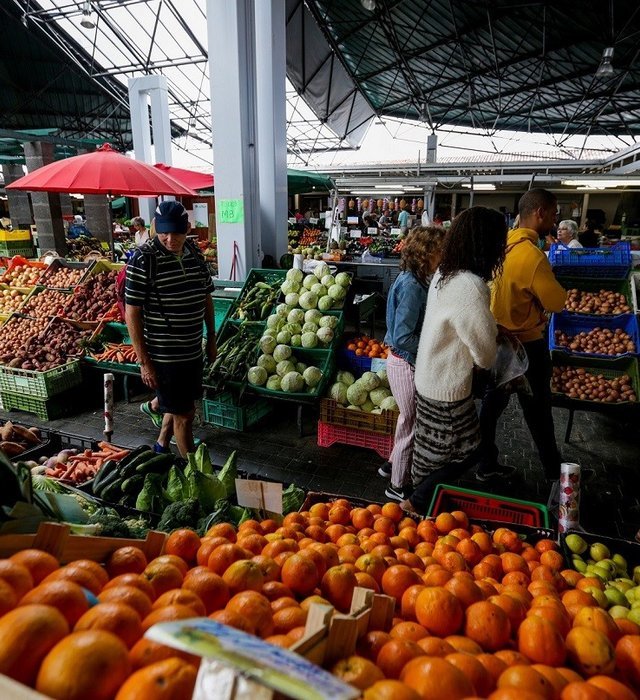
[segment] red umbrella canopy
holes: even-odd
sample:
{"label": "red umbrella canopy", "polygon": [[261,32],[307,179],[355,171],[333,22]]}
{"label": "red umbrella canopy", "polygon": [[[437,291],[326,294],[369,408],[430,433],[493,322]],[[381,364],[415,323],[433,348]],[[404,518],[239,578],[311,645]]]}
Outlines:
{"label": "red umbrella canopy", "polygon": [[196,196],[195,192],[174,178],[148,164],[129,158],[113,149],[109,144],[104,144],[95,151],[58,161],[42,167],[8,185],[6,189],[36,191],[134,196],[181,195]]}
{"label": "red umbrella canopy", "polygon": [[169,175],[186,186],[194,190],[211,189],[214,185],[214,178],[213,174],[205,174],[195,171],[179,168],[161,163],[156,163],[154,167]]}

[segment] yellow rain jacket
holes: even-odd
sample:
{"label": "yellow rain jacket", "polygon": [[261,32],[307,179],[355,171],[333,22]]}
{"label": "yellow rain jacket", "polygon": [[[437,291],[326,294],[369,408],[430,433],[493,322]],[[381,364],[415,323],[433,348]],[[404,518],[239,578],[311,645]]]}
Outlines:
{"label": "yellow rain jacket", "polygon": [[497,323],[515,334],[522,343],[542,339],[546,323],[545,312],[560,312],[565,306],[566,292],[556,279],[546,256],[537,246],[538,235],[533,229],[519,228],[509,232],[507,243],[507,251],[502,273],[492,282],[492,295],[491,308]]}

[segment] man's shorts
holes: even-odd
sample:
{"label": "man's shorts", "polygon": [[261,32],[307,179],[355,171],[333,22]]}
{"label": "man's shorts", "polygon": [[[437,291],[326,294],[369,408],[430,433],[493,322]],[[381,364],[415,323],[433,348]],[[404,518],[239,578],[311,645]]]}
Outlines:
{"label": "man's shorts", "polygon": [[194,409],[194,401],[202,396],[203,366],[203,359],[198,360],[168,363],[154,363],[158,382],[156,391],[160,412],[178,415],[186,415]]}

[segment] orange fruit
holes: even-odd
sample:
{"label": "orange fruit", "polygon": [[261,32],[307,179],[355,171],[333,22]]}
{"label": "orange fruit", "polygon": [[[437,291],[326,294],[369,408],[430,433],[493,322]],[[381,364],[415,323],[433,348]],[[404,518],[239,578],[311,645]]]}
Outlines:
{"label": "orange fruit", "polygon": [[263,585],[261,593],[269,600],[272,601],[282,597],[294,597],[293,592],[286,586],[279,581],[269,581]]}
{"label": "orange fruit", "polygon": [[182,588],[195,593],[202,601],[205,607],[206,614],[210,614],[225,607],[230,597],[228,587],[223,578],[204,567],[196,567],[188,572],[182,584]]}
{"label": "orange fruit", "polygon": [[[198,566],[207,566],[210,555],[217,547],[223,544],[234,544],[226,538],[220,537],[206,537],[201,540],[201,545],[198,550],[196,556],[196,562]],[[255,531],[246,531],[250,533]]]}
{"label": "orange fruit", "polygon": [[43,582],[26,594],[19,602],[19,606],[34,604],[50,605],[60,611],[72,628],[89,607],[88,601],[82,588],[77,584],[69,580],[54,580],[56,581]]}
{"label": "orange fruit", "polygon": [[131,546],[128,546],[117,549],[112,553],[107,561],[106,566],[108,573],[111,578],[128,573],[141,574],[147,566],[148,562],[146,557],[142,550],[137,547]]}
{"label": "orange fruit", "polygon": [[345,525],[350,522],[350,513],[348,509],[342,506],[334,506],[330,509],[328,518],[331,523]]}
{"label": "orange fruit", "polygon": [[251,634],[255,634],[255,631],[248,619],[237,613],[225,609],[216,611],[209,616],[209,618],[223,624]]}
{"label": "orange fruit", "polygon": [[174,700],[178,698],[191,698],[196,682],[197,672],[193,665],[182,659],[173,657],[146,666],[134,672],[122,685],[116,696],[116,700],[146,700],[150,698],[157,700]]}
{"label": "orange fruit", "polygon": [[640,687],[640,636],[632,635],[624,635],[618,641],[615,648],[616,663],[624,678],[630,683]]}
{"label": "orange fruit", "polygon": [[46,552],[36,549],[26,549],[13,554],[9,559],[15,563],[25,567],[30,572],[33,581],[33,585],[37,585],[52,572],[59,568],[60,564],[54,556]]}
{"label": "orange fruit", "polygon": [[180,589],[173,589],[162,594],[153,604],[152,609],[156,609],[175,604],[185,605],[191,608],[196,616],[206,616],[206,608],[200,597],[194,592],[185,588]]}
{"label": "orange fruit", "polygon": [[455,596],[442,587],[428,587],[418,595],[415,606],[417,620],[422,625],[432,634],[442,637],[457,633],[462,626],[464,614],[461,604]]}
{"label": "orange fruit", "polygon": [[400,605],[404,592],[410,587],[415,585],[419,585],[423,582],[421,576],[408,566],[404,565],[395,565],[386,569],[381,580],[381,586],[384,593],[395,598],[398,605]]}
{"label": "orange fruit", "polygon": [[73,633],[61,640],[46,656],[38,673],[35,687],[37,691],[51,697],[78,700],[85,697],[94,700],[111,700],[130,674],[131,666],[127,649],[123,642],[111,633],[101,630],[85,630]]}
{"label": "orange fruit", "polygon": [[472,684],[477,695],[484,697],[494,689],[495,685],[493,678],[481,662],[476,659],[473,655],[462,652],[456,652],[446,656],[445,660],[461,671],[468,679]]}
{"label": "orange fruit", "polygon": [[398,680],[381,680],[376,682],[364,691],[363,700],[421,700],[417,692],[405,684],[399,681]]}
{"label": "orange fruit", "polygon": [[505,687],[507,688],[498,688],[488,696],[488,700],[545,700],[546,696],[535,692],[517,688]]}
{"label": "orange fruit", "polygon": [[376,682],[384,679],[383,673],[374,663],[367,659],[356,655],[351,656],[338,662],[331,668],[331,672],[343,681],[361,690],[365,690]]}
{"label": "orange fruit", "polygon": [[109,582],[110,576],[104,567],[97,562],[89,559],[79,559],[71,562],[67,567],[71,565],[89,571],[99,582],[101,588]]}
{"label": "orange fruit", "polygon": [[521,653],[533,662],[556,667],[563,665],[566,657],[566,650],[564,640],[561,633],[553,623],[542,617],[533,615],[526,618],[522,623],[518,631],[518,648]]}
{"label": "orange fruit", "polygon": [[276,634],[265,638],[264,641],[270,644],[284,648],[288,648],[292,646],[296,641],[290,637],[286,634]]}
{"label": "orange fruit", "polygon": [[264,584],[264,576],[258,563],[246,559],[234,562],[227,568],[222,577],[228,587],[230,595],[246,590],[253,590],[259,592]]}
{"label": "orange fruit", "polygon": [[251,558],[250,561],[255,562],[259,566],[264,578],[264,582],[274,581],[279,580],[281,571],[280,565],[272,559],[259,554]]}
{"label": "orange fruit", "polygon": [[152,606],[151,600],[139,589],[129,586],[116,586],[116,587],[104,589],[98,597],[99,603],[108,603],[112,602],[125,604],[134,609],[142,619],[151,612]]}
{"label": "orange fruit", "polygon": [[259,555],[268,543],[268,540],[263,536],[257,533],[252,533],[254,534],[241,535],[237,541],[238,546],[253,553],[255,555]]}
{"label": "orange fruit", "polygon": [[433,700],[456,700],[474,695],[474,689],[471,682],[464,673],[444,659],[436,657],[420,656],[408,662],[404,667],[400,676],[400,680],[416,690],[421,697]]}
{"label": "orange fruit", "polygon": [[495,685],[499,677],[507,667],[507,664],[502,660],[493,654],[483,653],[476,655],[476,659],[484,666],[491,676],[495,687]]}
{"label": "orange fruit", "polygon": [[557,697],[560,694],[564,686],[568,684],[568,680],[559,673],[557,669],[549,665],[539,664],[532,664],[532,668],[547,679],[551,683],[555,691]]}
{"label": "orange fruit", "polygon": [[[317,566],[313,559],[310,555],[304,556],[301,554],[294,554],[284,562],[281,572],[281,582],[290,589],[293,593],[302,597],[310,595],[317,586],[320,581],[320,577]],[[319,557],[323,556],[316,552]]]}
{"label": "orange fruit", "polygon": [[611,696],[607,693],[605,694],[603,690],[583,680],[569,683],[563,689],[560,696],[560,700],[610,700]]}
{"label": "orange fruit", "polygon": [[171,554],[163,554],[150,561],[148,567],[151,566],[169,565],[173,566],[179,570],[184,577],[189,570],[189,566],[181,557]]}
{"label": "orange fruit", "polygon": [[460,576],[453,576],[443,586],[446,590],[453,594],[459,601],[464,609],[476,602],[482,601],[484,597],[482,592],[478,585],[471,579]]}
{"label": "orange fruit", "polygon": [[356,560],[355,565],[357,569],[372,576],[377,583],[380,584],[384,573],[386,570],[387,566],[383,558],[370,553],[361,556]]}
{"label": "orange fruit", "polygon": [[563,606],[558,607],[554,606],[545,605],[539,606],[531,607],[527,614],[527,617],[536,616],[544,619],[552,623],[560,633],[564,639],[571,628],[571,621]]}
{"label": "orange fruit", "polygon": [[229,566],[236,561],[248,559],[247,551],[236,544],[222,544],[215,548],[211,553],[208,560],[207,565],[210,570],[219,575],[223,575]]}
{"label": "orange fruit", "polygon": [[273,613],[288,607],[300,607],[299,603],[293,597],[289,597],[285,596],[285,597],[278,598],[270,602],[271,608]]}
{"label": "orange fruit", "polygon": [[261,594],[254,591],[244,591],[233,596],[227,604],[226,610],[236,614],[246,619],[253,628],[258,636],[263,637],[270,636],[273,632],[273,615],[271,609],[269,600]]}
{"label": "orange fruit", "polygon": [[594,607],[590,606],[580,609],[573,620],[573,627],[588,627],[596,629],[604,634],[608,637],[612,644],[616,644],[621,635],[619,629],[611,617],[608,612],[599,607]]}
{"label": "orange fruit", "polygon": [[18,601],[18,598],[13,588],[4,580],[0,579],[0,617],[15,607]]}
{"label": "orange fruit", "polygon": [[482,648],[475,642],[469,638],[463,635],[449,635],[444,640],[453,647],[455,651],[460,652],[477,655],[482,653]]}
{"label": "orange fruit", "polygon": [[109,602],[96,605],[89,609],[78,621],[74,627],[74,632],[93,629],[111,632],[121,639],[129,649],[141,638],[143,633],[140,616],[134,609],[122,603]]}
{"label": "orange fruit", "polygon": [[[230,523],[224,522],[213,525],[205,534],[205,538],[210,537],[222,537],[228,540],[232,543],[235,542],[237,537],[236,530]],[[258,524],[255,525],[260,529]]]}
{"label": "orange fruit", "polygon": [[195,531],[187,528],[182,528],[173,531],[166,540],[164,551],[166,554],[178,556],[189,564],[193,564],[196,560],[197,552],[201,545],[201,540]]}
{"label": "orange fruit", "polygon": [[293,628],[304,626],[306,623],[308,613],[299,606],[290,606],[273,612],[274,634],[288,634]]}
{"label": "orange fruit", "polygon": [[614,648],[606,635],[595,629],[584,627],[574,627],[569,632],[565,640],[568,658],[573,666],[584,676],[610,674],[614,670],[616,663],[616,657]]}
{"label": "orange fruit", "polygon": [[390,519],[395,523],[399,523],[404,517],[404,513],[399,504],[395,502],[386,502],[382,507],[381,512],[382,516],[386,517]]}
{"label": "orange fruit", "polygon": [[378,655],[383,646],[391,639],[390,635],[388,633],[381,630],[371,630],[361,637],[357,643],[357,655],[367,658],[375,663]]}
{"label": "orange fruit", "polygon": [[592,676],[587,682],[606,692],[615,700],[637,700],[637,695],[628,687],[619,681],[608,676]]}
{"label": "orange fruit", "polygon": [[373,514],[365,508],[354,508],[350,515],[352,523],[357,530],[361,530],[364,528],[368,528],[372,527],[374,520]]}
{"label": "orange fruit", "polygon": [[554,699],[556,694],[552,683],[545,677],[539,673],[529,665],[514,665],[506,669],[500,676],[497,684],[499,689],[503,689],[508,688],[516,690],[520,693],[527,691],[535,693],[550,700]]}
{"label": "orange fruit", "polygon": [[82,587],[88,590],[96,596],[101,592],[103,585],[99,579],[95,575],[95,574],[83,565],[77,565],[73,562],[65,566],[56,570],[44,579],[42,583],[45,584],[50,582],[63,580],[73,582]]}
{"label": "orange fruit", "polygon": [[526,616],[526,608],[524,604],[515,598],[505,594],[501,594],[496,596],[489,596],[488,602],[492,603],[503,609],[509,619],[511,627],[512,635],[516,634],[522,622]]}
{"label": "orange fruit", "polygon": [[197,617],[192,607],[182,604],[174,603],[152,610],[142,621],[142,628],[145,633],[151,626],[157,623],[178,620],[187,619]]}
{"label": "orange fruit", "polygon": [[53,647],[69,633],[69,626],[63,615],[56,609],[47,605],[33,604],[17,608],[0,617],[0,672],[21,683],[32,686],[34,682],[41,662]]}
{"label": "orange fruit", "polygon": [[486,651],[495,651],[505,646],[511,635],[511,625],[505,611],[500,607],[487,601],[480,601],[469,606],[465,612],[465,635],[475,641]]}
{"label": "orange fruit", "polygon": [[165,564],[152,561],[145,569],[142,575],[151,583],[155,598],[172,589],[181,587],[183,582],[183,575],[181,571],[171,564]]}
{"label": "orange fruit", "polygon": [[104,586],[103,591],[114,587],[123,586],[129,586],[134,587],[142,591],[150,600],[154,600],[155,594],[153,588],[147,578],[139,574],[131,573],[120,575],[112,579]]}
{"label": "orange fruit", "polygon": [[401,601],[401,616],[406,620],[416,620],[415,606],[418,595],[427,587],[421,584],[417,584],[409,587],[403,594]]}
{"label": "orange fruit", "polygon": [[12,587],[19,601],[29,591],[33,588],[34,582],[31,573],[27,567],[13,560],[7,559],[0,559],[0,580],[3,580]]}
{"label": "orange fruit", "polygon": [[455,648],[447,641],[438,637],[424,637],[417,642],[418,646],[424,651],[425,655],[442,657],[455,652]]}
{"label": "orange fruit", "polygon": [[391,639],[383,645],[379,652],[375,662],[386,678],[398,679],[405,665],[414,658],[424,655],[424,651],[415,642],[405,639]]}
{"label": "orange fruit", "polygon": [[320,587],[323,596],[341,612],[347,612],[350,610],[353,591],[357,583],[354,572],[345,565],[342,564],[328,569],[322,578]]}

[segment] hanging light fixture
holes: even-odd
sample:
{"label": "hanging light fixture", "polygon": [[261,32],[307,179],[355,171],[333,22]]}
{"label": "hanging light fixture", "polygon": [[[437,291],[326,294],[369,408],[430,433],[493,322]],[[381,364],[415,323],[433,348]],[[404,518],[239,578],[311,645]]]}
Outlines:
{"label": "hanging light fixture", "polygon": [[615,71],[613,66],[611,62],[613,57],[614,51],[614,47],[606,47],[603,52],[600,64],[595,74],[600,77],[608,77],[614,75]]}
{"label": "hanging light fixture", "polygon": [[93,21],[91,17],[92,13],[92,8],[90,0],[85,0],[82,11],[82,19],[80,23],[81,26],[86,29],[91,29],[95,27],[95,23]]}

